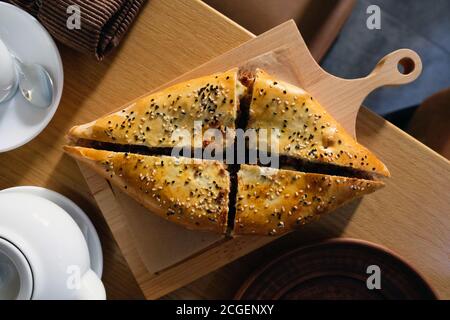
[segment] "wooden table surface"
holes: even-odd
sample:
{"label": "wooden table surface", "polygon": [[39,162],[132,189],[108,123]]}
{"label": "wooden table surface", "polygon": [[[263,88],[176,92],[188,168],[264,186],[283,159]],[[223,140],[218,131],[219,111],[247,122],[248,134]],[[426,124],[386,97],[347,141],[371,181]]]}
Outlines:
{"label": "wooden table surface", "polygon": [[[104,278],[108,299],[139,299],[143,297],[110,232],[75,162],[63,154],[61,149],[65,142],[64,134],[72,125],[89,121],[98,117],[86,105],[88,101],[99,105],[106,112],[111,110],[111,105],[104,101],[105,93],[117,107],[172,79],[244,42],[252,37],[250,33],[197,0],[151,0],[147,4],[131,30],[117,51],[103,62],[99,63],[68,48],[60,46],[65,72],[64,92],[59,109],[48,127],[34,140],[25,146],[14,151],[0,154],[0,189],[21,185],[34,185],[46,187],[66,195],[80,205],[90,216],[100,234],[104,253]],[[269,257],[294,247],[298,244],[297,235],[289,235],[236,261],[164,297],[167,298],[207,298],[231,298],[247,276],[261,264],[267,262]],[[136,81],[134,75],[138,72],[144,73],[147,81]],[[143,58],[130,60],[129,56],[138,56]]]}

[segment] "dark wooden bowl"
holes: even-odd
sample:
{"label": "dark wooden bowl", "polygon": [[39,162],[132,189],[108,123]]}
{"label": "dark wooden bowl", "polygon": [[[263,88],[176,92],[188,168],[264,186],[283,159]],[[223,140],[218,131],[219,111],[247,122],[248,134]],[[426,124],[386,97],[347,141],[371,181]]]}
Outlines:
{"label": "dark wooden bowl", "polygon": [[[319,299],[336,300],[342,299],[349,300],[353,299],[372,300],[437,299],[436,295],[432,289],[413,267],[395,253],[379,245],[360,240],[350,239],[332,239],[320,243],[300,248],[283,255],[262,268],[248,279],[236,294],[235,299],[279,300],[315,300]],[[381,271],[381,289],[368,290],[366,281],[372,273],[368,274],[367,269],[371,264],[379,267]]]}

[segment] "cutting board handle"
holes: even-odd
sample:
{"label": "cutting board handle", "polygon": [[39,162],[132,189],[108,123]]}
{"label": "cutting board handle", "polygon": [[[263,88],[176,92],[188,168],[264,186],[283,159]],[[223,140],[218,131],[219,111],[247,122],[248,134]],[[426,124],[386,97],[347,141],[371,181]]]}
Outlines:
{"label": "cutting board handle", "polygon": [[362,82],[367,82],[368,86],[367,85],[368,92],[361,92],[360,94],[365,96],[375,89],[387,85],[399,85],[409,83],[415,80],[420,74],[422,70],[422,65],[421,60],[417,53],[409,49],[400,49],[389,54],[380,60],[372,72],[366,78],[356,79]]}
{"label": "cutting board handle", "polygon": [[372,91],[383,86],[392,86],[405,84],[413,81],[418,78],[422,70],[422,63],[420,58],[416,52],[408,49],[400,49],[389,54],[380,60],[371,73],[365,77],[356,79],[345,79],[337,77],[326,72],[318,66],[310,66],[316,69],[320,75],[320,82],[315,79],[307,81],[306,89],[310,89],[313,95],[317,95],[318,99],[343,126],[355,137],[357,115],[361,105],[364,100]]}

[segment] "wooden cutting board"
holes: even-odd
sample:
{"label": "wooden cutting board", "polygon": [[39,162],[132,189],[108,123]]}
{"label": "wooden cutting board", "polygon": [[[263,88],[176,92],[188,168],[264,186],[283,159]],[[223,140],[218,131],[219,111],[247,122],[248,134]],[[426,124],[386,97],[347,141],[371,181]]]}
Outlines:
{"label": "wooden cutting board", "polygon": [[[314,226],[318,233],[328,232],[332,235],[343,235],[381,243],[398,252],[415,265],[433,285],[441,287],[443,292],[450,292],[450,269],[448,244],[450,240],[448,212],[450,203],[446,193],[450,188],[450,167],[447,161],[431,152],[402,132],[364,108],[360,113],[357,131],[358,140],[377,153],[390,169],[393,177],[388,181],[385,189],[338,210]],[[147,298],[157,298],[206,274],[274,240],[270,237],[237,237],[231,240],[209,235],[187,231],[176,226],[169,225],[148,213],[129,198],[113,188],[103,179],[85,167],[81,166],[85,178],[123,254]],[[308,70],[311,56],[297,52],[301,39],[295,26],[291,21],[272,31],[274,36],[257,38],[219,57],[171,82],[175,82],[244,64],[251,60],[253,64],[259,61],[264,68],[291,82],[302,85],[321,101],[322,97],[340,94],[332,87],[318,93],[311,84],[318,81],[304,81],[314,79],[317,74],[302,74],[302,68]],[[270,70],[274,63],[278,65],[276,69]],[[441,173],[431,175],[426,172]],[[421,152],[417,146],[426,151]]]}

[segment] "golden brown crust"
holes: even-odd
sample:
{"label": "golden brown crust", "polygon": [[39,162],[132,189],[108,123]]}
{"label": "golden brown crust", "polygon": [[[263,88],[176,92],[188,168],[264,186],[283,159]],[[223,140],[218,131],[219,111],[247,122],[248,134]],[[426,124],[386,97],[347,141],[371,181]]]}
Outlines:
{"label": "golden brown crust", "polygon": [[246,165],[242,165],[238,175],[238,186],[234,234],[280,235],[290,231],[316,218],[321,214],[329,212],[351,200],[373,192],[384,186],[383,182],[335,176],[316,174]]}
{"label": "golden brown crust", "polygon": [[[387,176],[391,175],[385,165],[370,151],[356,142],[334,118],[312,97],[302,89],[282,81],[276,80],[261,70],[257,70],[253,87],[253,96],[250,108],[248,128],[267,129],[276,128],[280,129],[279,150],[280,154],[315,162],[330,163]],[[270,141],[267,141],[269,147]]]}
{"label": "golden brown crust", "polygon": [[[204,135],[208,128],[219,128],[225,138],[225,131],[231,132],[226,143],[233,143],[240,98],[246,96],[246,90],[238,79],[237,68],[229,71],[184,82],[134,101],[121,111],[110,114],[90,123],[72,128],[68,136],[73,144],[95,146],[99,149],[66,146],[65,151],[73,157],[85,163],[154,213],[190,229],[212,231],[218,233],[226,233],[228,215],[230,191],[230,176],[225,164],[215,161],[163,156],[146,156],[138,154],[98,150],[108,148],[118,151],[117,145],[163,148],[180,147],[180,140],[172,140],[175,129],[186,129],[192,138],[195,121],[202,121],[200,145],[195,145],[196,139],[185,141],[186,145],[202,148],[213,143],[224,143]],[[290,158],[341,166],[388,176],[389,172],[382,162],[368,150],[359,144],[307,93],[301,89],[284,82],[275,80],[261,70],[257,70],[254,81],[253,77],[242,75],[242,80],[253,92],[247,128],[263,129],[280,129],[279,153]],[[383,186],[383,182],[352,178],[242,165],[238,174],[236,211],[234,234],[278,235],[288,232],[326,212],[330,212],[350,200],[375,191]]]}
{"label": "golden brown crust", "polygon": [[65,146],[64,149],[67,154],[87,164],[98,173],[116,185],[152,212],[162,217],[191,229],[212,231],[218,233],[226,233],[228,210],[228,197],[230,189],[229,175],[224,164],[215,161],[186,158],[177,158],[166,156],[149,156],[97,150],[88,148]]}
{"label": "golden brown crust", "polygon": [[[220,129],[222,136],[226,140],[225,127],[231,135],[227,138],[232,142],[234,138],[235,121],[239,105],[239,97],[245,93],[245,89],[237,79],[237,68],[225,72],[211,75],[180,83],[160,91],[138,99],[128,104],[119,111],[105,116],[90,123],[73,127],[69,132],[68,136],[69,140],[85,139],[118,144],[141,145],[151,147],[169,147],[190,145],[201,148],[213,142],[212,137],[205,137],[203,133],[210,128]],[[203,141],[199,140],[202,145],[194,145],[194,121],[203,121],[198,130],[202,133]],[[177,134],[173,135],[177,129],[189,131],[191,139],[178,138]]]}

